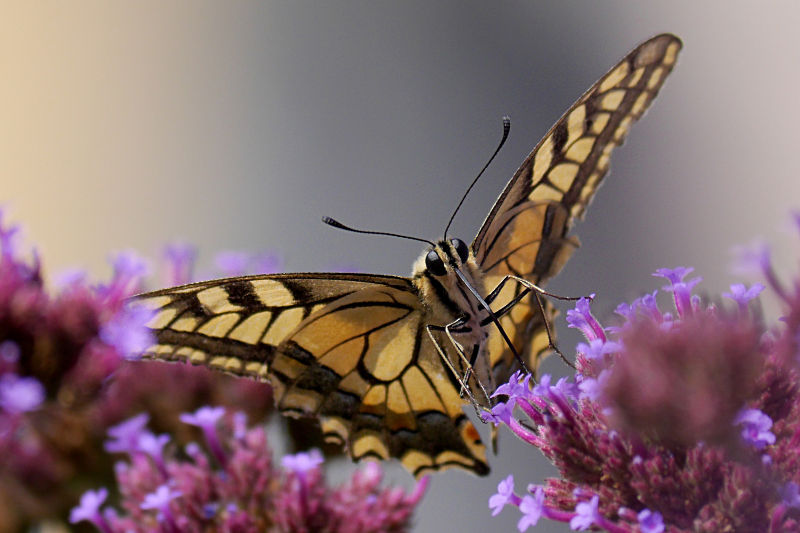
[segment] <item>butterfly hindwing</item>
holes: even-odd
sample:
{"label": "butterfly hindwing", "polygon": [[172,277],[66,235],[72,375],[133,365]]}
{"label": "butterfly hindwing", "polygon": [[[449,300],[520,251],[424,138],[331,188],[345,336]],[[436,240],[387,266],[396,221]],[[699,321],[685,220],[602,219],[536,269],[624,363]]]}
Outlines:
{"label": "butterfly hindwing", "polygon": [[299,274],[255,276],[204,282],[142,295],[138,301],[158,311],[150,323],[158,342],[145,356],[168,361],[184,360],[231,373],[269,381],[273,386],[278,409],[291,416],[313,416],[319,418],[325,439],[345,443],[353,459],[397,457],[414,475],[458,465],[481,474],[488,472],[483,444],[473,425],[463,413],[457,383],[444,368],[423,328],[429,320],[410,279],[396,277],[352,274]]}
{"label": "butterfly hindwing", "polygon": [[[556,274],[579,244],[578,238],[568,234],[572,223],[581,216],[608,170],[611,151],[622,143],[631,125],[645,112],[675,64],[682,42],[672,34],[661,34],[639,45],[593,85],[556,123],[521,165],[491,210],[472,245],[477,260],[485,274],[485,285],[490,291],[508,274],[539,284]],[[538,360],[548,346],[544,323],[535,300],[530,297],[520,302],[500,323],[522,353],[528,356],[531,368],[536,368]],[[511,352],[494,330],[489,341],[489,355],[496,374],[500,380],[515,366]],[[517,283],[508,283],[496,302],[498,307],[514,298],[523,289]],[[551,321],[554,314],[546,309],[546,320]]]}

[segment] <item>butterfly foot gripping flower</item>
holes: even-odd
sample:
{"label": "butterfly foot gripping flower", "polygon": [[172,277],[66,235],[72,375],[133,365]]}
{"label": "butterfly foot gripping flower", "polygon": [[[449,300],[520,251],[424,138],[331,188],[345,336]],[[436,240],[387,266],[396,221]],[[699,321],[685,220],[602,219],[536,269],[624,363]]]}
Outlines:
{"label": "butterfly foot gripping flower", "polygon": [[800,434],[800,382],[798,378],[800,323],[800,279],[788,290],[779,282],[767,260],[759,261],[769,285],[785,305],[786,314],[781,323],[768,329],[750,304],[765,287],[734,285],[723,296],[734,303],[707,304],[691,292],[701,279],[687,279],[691,268],[661,269],[654,274],[669,281],[664,291],[672,296],[673,308],[665,312],[657,301],[658,291],[616,308],[623,321],[618,327],[602,328],[584,300],[567,317],[570,326],[578,328],[588,340],[578,345],[576,383],[561,380],[553,386],[547,375],[534,387],[519,373],[497,391],[509,399],[495,406],[490,419],[540,449],[559,469],[561,477],[548,479],[543,487],[531,485],[521,495],[516,492],[510,475],[488,501],[494,515],[508,504],[520,510],[520,532],[544,518],[568,523],[574,529],[598,528],[613,532],[766,531],[800,531],[800,451],[796,435]]}

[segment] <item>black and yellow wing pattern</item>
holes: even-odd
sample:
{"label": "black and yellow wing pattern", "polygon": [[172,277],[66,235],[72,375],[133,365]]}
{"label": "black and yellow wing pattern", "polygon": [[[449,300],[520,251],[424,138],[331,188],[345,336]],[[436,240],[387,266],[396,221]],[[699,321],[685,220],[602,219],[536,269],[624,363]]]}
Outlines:
{"label": "black and yellow wing pattern", "polygon": [[[250,276],[196,283],[141,295],[136,300],[156,311],[150,325],[158,341],[144,356],[167,361],[184,361],[272,383],[278,409],[291,416],[317,416],[326,439],[344,443],[353,459],[395,457],[416,476],[456,465],[482,475],[488,472],[485,449],[475,428],[464,414],[459,378],[446,368],[425,326],[445,326],[434,319],[435,306],[410,278],[365,274],[307,273]],[[611,151],[623,141],[632,123],[645,112],[674,65],[682,42],[676,37],[665,33],[640,44],[587,91],[557,122],[519,168],[493,207],[472,244],[471,253],[482,272],[484,286],[490,290],[509,274],[540,285],[559,271],[579,243],[569,232],[574,221],[581,217],[608,170]],[[499,320],[516,348],[535,370],[549,343],[545,325],[555,314],[546,301],[544,317],[532,296],[524,298]],[[516,367],[516,361],[494,326],[489,325],[489,336],[483,351],[493,370],[495,384],[503,381]],[[498,309],[515,298],[523,288],[519,283],[508,283],[491,306]]]}
{"label": "black and yellow wing pattern", "polygon": [[[611,152],[622,143],[632,124],[644,114],[673,68],[682,45],[680,39],[670,34],[662,34],[652,38],[635,48],[597,82],[565,112],[520,166],[489,213],[472,245],[475,256],[484,273],[484,281],[487,288],[495,287],[505,275],[514,275],[539,285],[559,272],[579,244],[578,238],[569,234],[573,221],[580,219],[608,170]],[[547,318],[542,316],[534,299],[525,298],[500,320],[520,353],[527,357],[530,369],[536,369],[549,344],[544,320],[551,322],[554,315],[549,302],[545,302]],[[501,382],[516,366],[513,356],[496,330],[491,330],[488,352],[496,375]],[[498,307],[512,300],[524,288],[518,284],[507,284],[497,301]]]}
{"label": "black and yellow wing pattern", "polygon": [[251,276],[197,283],[150,293],[139,298],[139,303],[158,311],[148,326],[155,331],[157,343],[144,357],[170,361],[186,361],[234,374],[271,382],[279,411],[290,416],[318,416],[325,439],[346,444],[353,459],[396,457],[415,475],[456,465],[481,474],[488,472],[483,444],[473,424],[465,416],[457,384],[445,370],[423,328],[428,321],[415,288],[408,278],[357,274],[317,273],[307,274]]}

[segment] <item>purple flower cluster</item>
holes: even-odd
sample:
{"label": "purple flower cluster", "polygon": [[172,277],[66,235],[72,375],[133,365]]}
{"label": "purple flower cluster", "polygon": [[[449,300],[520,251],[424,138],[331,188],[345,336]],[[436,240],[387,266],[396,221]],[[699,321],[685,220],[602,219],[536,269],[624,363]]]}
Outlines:
{"label": "purple flower cluster", "polygon": [[179,458],[176,448],[165,435],[157,436],[147,430],[147,415],[136,416],[109,430],[110,440],[105,444],[109,451],[128,454],[127,461],[118,461],[115,470],[121,498],[121,511],[103,507],[109,492],[105,488],[85,493],[70,515],[70,522],[90,521],[102,533],[189,532],[216,531],[241,532],[302,532],[357,533],[401,532],[409,529],[413,511],[425,492],[427,477],[408,495],[399,489],[381,489],[382,474],[378,464],[369,463],[342,486],[333,488],[327,486],[321,469],[322,455],[314,450],[284,457],[280,468],[273,464],[264,428],[248,427],[243,413],[229,414],[222,408],[202,407],[193,413],[181,415],[182,421],[201,429],[208,453],[197,443],[191,442],[183,450],[186,459]]}
{"label": "purple flower cluster", "polygon": [[[126,306],[127,299],[143,289],[142,278],[149,273],[146,261],[127,251],[112,257],[112,278],[105,284],[90,284],[86,274],[75,270],[56,277],[53,289],[45,282],[38,254],[22,248],[19,226],[9,225],[0,209],[0,531],[27,530],[45,519],[64,520],[84,487],[105,483],[113,476],[111,458],[102,453],[104,433],[109,426],[134,413],[144,411],[150,413],[156,426],[169,432],[177,426],[178,414],[210,401],[243,407],[252,419],[263,419],[272,409],[271,389],[263,384],[241,380],[188,365],[151,364],[136,360],[136,355],[151,344],[152,336],[144,326],[151,316],[147,310]],[[191,281],[195,255],[192,248],[174,246],[166,254],[166,269],[178,283]],[[144,448],[157,449],[163,438],[141,443]]]}
{"label": "purple flower cluster", "polygon": [[484,418],[505,426],[544,453],[560,471],[560,478],[547,479],[543,486],[529,485],[523,493],[515,492],[513,475],[507,477],[488,501],[494,515],[510,504],[522,513],[517,528],[523,532],[543,518],[568,523],[573,530],[597,528],[613,532],[800,531],[800,349],[800,277],[789,287],[781,284],[763,250],[755,261],[770,289],[784,304],[785,314],[778,325],[767,328],[751,303],[765,287],[734,285],[723,296],[734,303],[707,303],[692,292],[701,279],[689,279],[690,268],[662,269],[654,274],[669,281],[664,291],[672,296],[673,310],[663,311],[656,291],[616,309],[622,320],[620,326],[604,328],[590,312],[589,301],[583,298],[567,316],[568,324],[582,331],[587,341],[578,345],[575,382],[562,379],[554,384],[546,374],[534,385],[530,376],[515,375],[495,393],[500,401]]}

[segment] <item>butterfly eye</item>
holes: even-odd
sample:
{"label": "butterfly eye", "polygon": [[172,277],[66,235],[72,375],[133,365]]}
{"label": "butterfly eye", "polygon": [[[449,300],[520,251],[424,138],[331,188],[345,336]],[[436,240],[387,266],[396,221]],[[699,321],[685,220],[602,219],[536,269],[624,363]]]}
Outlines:
{"label": "butterfly eye", "polygon": [[426,266],[429,272],[436,276],[442,276],[446,274],[446,269],[444,263],[435,250],[430,250],[426,256],[425,263],[426,261]]}
{"label": "butterfly eye", "polygon": [[455,249],[462,263],[466,263],[468,259],[469,253],[468,248],[465,242],[457,238],[453,238],[455,239],[451,239],[451,243]]}

